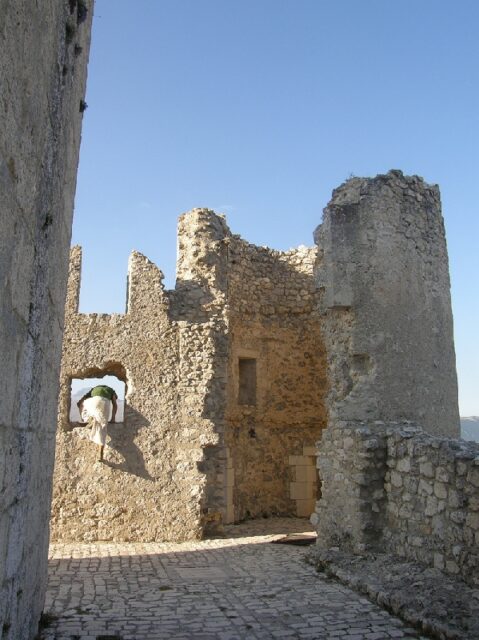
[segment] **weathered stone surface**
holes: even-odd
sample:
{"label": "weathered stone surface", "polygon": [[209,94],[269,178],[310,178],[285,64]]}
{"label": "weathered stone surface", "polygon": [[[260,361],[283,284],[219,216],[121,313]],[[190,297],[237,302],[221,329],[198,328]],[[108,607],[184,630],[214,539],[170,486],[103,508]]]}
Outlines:
{"label": "weathered stone surface", "polygon": [[[201,208],[179,218],[177,285],[175,291],[163,291],[161,272],[139,253],[131,256],[126,315],[77,314],[80,275],[79,248],[72,251],[59,418],[60,423],[52,530],[55,539],[98,539],[139,540],[178,539],[199,536],[206,526],[260,515],[309,513],[320,494],[321,479],[315,474],[311,452],[329,417],[330,426],[320,446],[321,477],[332,477],[337,490],[318,507],[328,513],[327,528],[336,535],[348,534],[353,544],[371,544],[382,536],[384,506],[388,491],[404,494],[404,501],[390,506],[399,519],[413,517],[420,497],[432,498],[422,505],[432,517],[443,513],[447,501],[448,461],[409,450],[406,440],[418,432],[411,429],[397,446],[397,460],[386,454],[386,432],[392,418],[422,417],[427,431],[457,433],[458,419],[446,251],[438,190],[419,179],[394,172],[372,179],[353,179],[335,191],[317,235],[318,247],[279,252],[250,244],[230,232],[223,217]],[[128,385],[125,425],[111,428],[113,443],[107,466],[93,468],[94,490],[89,479],[94,451],[68,423],[70,378],[117,372]],[[376,419],[377,428],[372,434],[357,421],[365,416]],[[335,423],[351,427],[349,435],[336,439]],[[331,511],[336,502],[351,507],[338,519]],[[155,515],[139,524],[136,509]],[[112,517],[103,515],[106,494],[111,503]],[[392,468],[385,486],[386,468]]]}
{"label": "weathered stone surface", "polygon": [[318,286],[325,289],[320,303],[324,314],[322,326],[327,353],[330,388],[328,407],[330,419],[349,420],[415,421],[427,431],[439,435],[460,436],[447,252],[438,186],[430,186],[417,176],[404,176],[399,170],[371,178],[352,178],[335,190],[331,201],[324,211],[324,220],[314,233],[321,257],[321,267],[317,272]]}
{"label": "weathered stone surface", "polygon": [[[274,514],[310,515],[319,496],[317,475],[314,471],[314,445],[326,423],[326,356],[322,340],[317,291],[313,271],[318,268],[316,249],[302,247],[285,253],[251,245],[234,235],[229,245],[228,303],[229,307],[229,362],[227,376],[226,440],[235,472],[234,507],[235,519]],[[237,391],[239,380],[238,362],[240,358],[255,358],[257,365],[257,404],[244,406],[238,402]]]}
{"label": "weathered stone surface", "polygon": [[[146,541],[192,539],[223,523],[270,514],[312,515],[322,547],[334,545],[360,553],[369,550],[389,551],[478,584],[476,448],[438,435],[457,435],[458,418],[446,250],[437,189],[395,171],[372,180],[354,179],[335,192],[317,236],[318,247],[283,252],[257,247],[230,233],[223,217],[199,208],[179,218],[177,285],[175,291],[164,291],[161,271],[140,254],[132,254],[128,282],[128,305],[125,315],[79,314],[80,250],[72,251],[63,360],[52,533],[56,540]],[[93,463],[94,447],[68,421],[70,378],[114,373],[127,382],[125,424],[112,427],[106,466]],[[319,477],[314,465],[315,440],[317,444]]]}
{"label": "weathered stone surface", "polygon": [[421,636],[411,627],[354,592],[322,576],[304,562],[304,547],[287,544],[270,544],[291,532],[298,541],[307,527],[306,521],[293,518],[268,518],[225,527],[225,537],[220,539],[171,543],[54,544],[51,548],[50,580],[46,608],[53,620],[37,640],[120,638],[131,640],[201,640],[233,640],[287,638],[302,640],[340,638],[344,640],[412,640]]}
{"label": "weathered stone surface", "polygon": [[[175,291],[164,291],[161,271],[141,254],[133,253],[129,264],[127,312],[123,315],[78,314],[81,256],[79,247],[72,249],[63,353],[52,524],[53,540],[89,540],[142,541],[190,539],[200,537],[205,529],[247,517],[277,514],[310,516],[319,492],[313,447],[325,424],[326,365],[321,340],[313,274],[316,263],[316,249],[301,248],[284,253],[257,247],[231,234],[223,217],[199,208],[179,218],[177,283]],[[111,441],[104,464],[95,463],[96,449],[87,439],[85,429],[69,424],[70,380],[109,373],[119,376],[127,386],[124,424],[109,427]],[[248,404],[239,402],[240,364],[243,359],[255,362],[254,396]]]}
{"label": "weathered stone surface", "polygon": [[[365,595],[375,602],[432,637],[443,639],[461,639],[468,640],[479,637],[479,594],[477,590],[467,586],[463,581],[445,574],[439,570],[444,566],[432,569],[386,554],[364,555],[353,555],[333,550],[326,551],[315,549],[309,554],[308,561],[327,575],[335,577],[345,584]],[[444,565],[441,558],[438,565]]]}
{"label": "weathered stone surface", "polygon": [[[381,424],[338,423],[324,431],[318,457],[323,497],[316,505],[318,544],[324,547],[337,545],[354,551],[373,550],[387,550],[399,556],[435,567],[441,557],[440,567],[450,573],[459,574],[471,585],[479,586],[479,546],[475,535],[479,524],[476,502],[470,499],[478,494],[471,480],[476,458],[479,454],[479,444],[432,436],[409,424],[390,425],[386,432]],[[437,459],[438,451],[441,458],[451,460],[447,483],[434,481],[434,465],[427,461]],[[342,476],[339,483],[333,465],[336,460],[341,464]],[[369,443],[373,437],[380,444],[372,457]],[[459,460],[467,467],[459,474],[455,471]]]}
{"label": "weathered stone surface", "polygon": [[92,11],[92,0],[74,1],[46,0],[40,3],[7,0],[0,3],[0,281],[0,351],[2,378],[0,404],[0,634],[3,639],[19,640],[35,636],[45,591],[49,515],[54,454],[54,440],[68,256],[82,117],[79,106],[84,97]]}
{"label": "weathered stone surface", "polygon": [[314,520],[318,533],[318,544],[325,547],[335,546],[361,554],[365,549],[391,552],[462,577],[473,586],[479,584],[479,557],[474,514],[476,491],[475,477],[477,446],[437,436],[457,436],[459,423],[446,246],[438,190],[416,177],[406,177],[398,170],[372,179],[354,178],[338,188],[325,211],[324,222],[316,231],[321,267],[317,272],[318,285],[325,290],[318,300],[323,314],[322,331],[327,354],[329,387],[327,400],[328,426],[318,444],[318,464],[323,496],[317,504]]}

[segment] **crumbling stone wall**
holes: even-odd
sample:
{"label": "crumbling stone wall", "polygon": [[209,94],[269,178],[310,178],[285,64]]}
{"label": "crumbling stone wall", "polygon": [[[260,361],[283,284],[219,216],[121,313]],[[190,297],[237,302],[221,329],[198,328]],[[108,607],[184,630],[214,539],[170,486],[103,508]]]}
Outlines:
{"label": "crumbling stone wall", "polygon": [[343,422],[326,431],[321,446],[318,463],[323,481],[323,495],[313,520],[317,523],[321,546],[339,546],[344,549],[362,553],[373,550],[382,550],[460,576],[471,585],[479,585],[479,444],[429,435],[412,423],[383,424],[351,423]]}
{"label": "crumbling stone wall", "polygon": [[479,444],[471,442],[435,437],[425,433],[420,428],[390,429],[387,435],[387,463],[388,471],[385,477],[386,519],[384,534],[386,548],[397,555],[429,565],[455,575],[459,574],[468,583],[477,587],[479,583]]}
{"label": "crumbling stone wall", "polygon": [[[325,423],[324,393],[326,381],[313,272],[316,265],[316,249],[305,249],[282,253],[256,247],[231,234],[223,217],[203,209],[195,209],[179,219],[177,281],[175,291],[164,291],[160,270],[139,253],[131,255],[128,278],[128,306],[125,314],[78,314],[81,259],[80,248],[72,249],[61,382],[55,485],[52,515],[52,537],[57,540],[174,540],[198,537],[209,528],[246,517],[272,513],[310,515],[318,495],[317,474],[313,463],[314,445]],[[86,429],[69,423],[70,379],[115,374],[127,384],[124,424],[109,427],[111,440],[105,464],[95,463],[96,449],[87,439]],[[252,353],[258,364],[254,406],[238,405],[238,357]]]}
{"label": "crumbling stone wall", "polygon": [[[174,540],[200,537],[209,517],[216,521],[223,497],[215,489],[219,463],[210,464],[208,457],[210,449],[216,450],[223,436],[222,375],[224,324],[222,317],[224,305],[217,301],[222,296],[221,277],[214,272],[215,238],[221,230],[222,220],[210,213],[197,210],[180,220],[180,244],[178,289],[172,292],[164,291],[161,271],[145,257],[135,251],[130,258],[128,278],[128,301],[126,314],[82,314],[77,312],[80,280],[80,250],[77,246],[72,252],[62,368],[51,530],[54,540]],[[70,379],[115,374],[126,382],[125,423],[109,426],[110,443],[104,464],[95,462],[97,451],[89,441],[84,427],[72,428],[69,422]]]}
{"label": "crumbling stone wall", "polygon": [[[356,548],[385,542],[385,434],[392,423],[416,420],[430,433],[456,435],[459,426],[447,258],[438,189],[395,171],[373,180],[353,178],[336,190],[316,233],[317,247],[280,252],[252,245],[231,233],[223,217],[199,208],[179,218],[177,283],[175,291],[164,291],[159,270],[140,254],[134,254],[130,265],[127,314],[107,316],[77,314],[79,277],[78,250],[73,251],[63,359],[58,462],[52,525],[56,539],[181,539],[200,535],[207,527],[248,517],[278,513],[309,515],[316,505],[322,544],[341,539]],[[112,444],[107,465],[93,465],[94,448],[67,423],[70,378],[118,371],[127,384],[125,425],[111,428]],[[326,425],[320,453],[319,478],[313,464],[314,445]],[[366,447],[362,433],[364,424],[382,425]],[[137,509],[155,516],[138,519]],[[336,442],[337,430],[350,430]]]}
{"label": "crumbling stone wall", "polygon": [[427,431],[438,435],[459,436],[459,421],[447,251],[438,187],[429,185],[417,176],[406,177],[399,170],[371,178],[352,178],[335,190],[331,201],[325,210],[323,223],[316,230],[315,237],[322,256],[322,267],[318,272],[318,286],[324,289],[322,300],[324,338],[328,355],[330,390],[328,401],[330,420],[411,420],[421,424]]}
{"label": "crumbling stone wall", "polygon": [[318,274],[318,285],[325,289],[320,301],[329,368],[328,425],[318,446],[318,467],[322,482],[322,496],[311,519],[318,528],[318,543],[323,547],[334,546],[356,552],[375,550],[391,552],[461,576],[476,585],[478,560],[478,509],[477,446],[438,436],[459,436],[459,423],[447,256],[438,189],[417,177],[405,177],[398,170],[372,179],[353,178],[336,190],[316,234],[323,265]]}
{"label": "crumbling stone wall", "polygon": [[[318,268],[316,248],[301,247],[286,253],[254,246],[233,235],[228,245],[229,253],[228,288],[230,349],[227,406],[227,444],[233,467],[234,501],[228,503],[236,520],[260,515],[283,514],[308,516],[312,513],[319,491],[316,471],[304,451],[312,450],[326,423],[325,395],[326,391],[326,357],[321,333],[317,290],[313,271]],[[239,358],[247,358],[256,360],[257,391],[255,404],[241,404],[239,397]]]}
{"label": "crumbling stone wall", "polygon": [[318,448],[317,464],[322,481],[322,496],[311,519],[318,531],[318,544],[324,547],[335,546],[356,552],[380,548],[385,521],[384,504],[385,499],[386,447],[384,423],[373,430],[365,424],[358,422],[342,422],[336,421],[325,430]]}
{"label": "crumbling stone wall", "polygon": [[54,453],[55,420],[72,215],[78,157],[92,13],[92,0],[72,1],[46,0],[40,3],[6,0],[0,4],[0,73],[2,89],[0,103],[0,274],[2,285],[0,301],[0,346],[2,378],[0,405],[0,636],[4,639],[18,640],[35,636],[43,605],[46,577],[49,514]]}

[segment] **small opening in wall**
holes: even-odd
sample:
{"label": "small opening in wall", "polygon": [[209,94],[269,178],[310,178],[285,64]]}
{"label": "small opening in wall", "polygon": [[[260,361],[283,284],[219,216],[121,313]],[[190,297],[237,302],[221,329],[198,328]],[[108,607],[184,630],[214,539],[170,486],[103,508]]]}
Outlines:
{"label": "small opening in wall", "polygon": [[69,420],[73,423],[81,422],[81,419],[77,405],[78,401],[92,388],[98,385],[106,385],[114,389],[118,397],[117,402],[117,412],[115,421],[120,423],[124,422],[124,409],[126,386],[125,382],[112,375],[106,375],[102,377],[73,378],[71,381],[70,408]]}
{"label": "small opening in wall", "polygon": [[256,366],[256,359],[252,358],[239,358],[239,381],[238,404],[243,405],[256,405],[256,387],[257,383]]}

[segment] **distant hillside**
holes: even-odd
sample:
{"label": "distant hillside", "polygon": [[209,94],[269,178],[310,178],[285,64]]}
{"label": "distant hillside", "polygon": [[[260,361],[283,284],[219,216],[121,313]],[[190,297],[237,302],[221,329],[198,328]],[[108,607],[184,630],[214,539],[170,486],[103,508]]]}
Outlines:
{"label": "distant hillside", "polygon": [[460,417],[461,427],[461,436],[464,440],[473,441],[479,442],[479,416],[473,416],[469,417]]}

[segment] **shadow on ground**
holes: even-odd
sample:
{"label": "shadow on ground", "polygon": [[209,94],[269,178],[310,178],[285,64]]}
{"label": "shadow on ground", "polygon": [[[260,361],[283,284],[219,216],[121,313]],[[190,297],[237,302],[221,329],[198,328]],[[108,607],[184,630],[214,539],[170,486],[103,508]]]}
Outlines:
{"label": "shadow on ground", "polygon": [[418,638],[413,629],[406,629],[400,621],[342,585],[322,577],[304,561],[305,548],[268,543],[286,534],[301,532],[310,528],[307,521],[290,518],[253,521],[228,529],[228,538],[178,543],[150,543],[56,544],[51,547],[46,613],[50,616],[49,625],[40,636],[45,640],[120,638],[126,640],[230,640],[278,638],[323,638],[344,637],[360,639]]}

